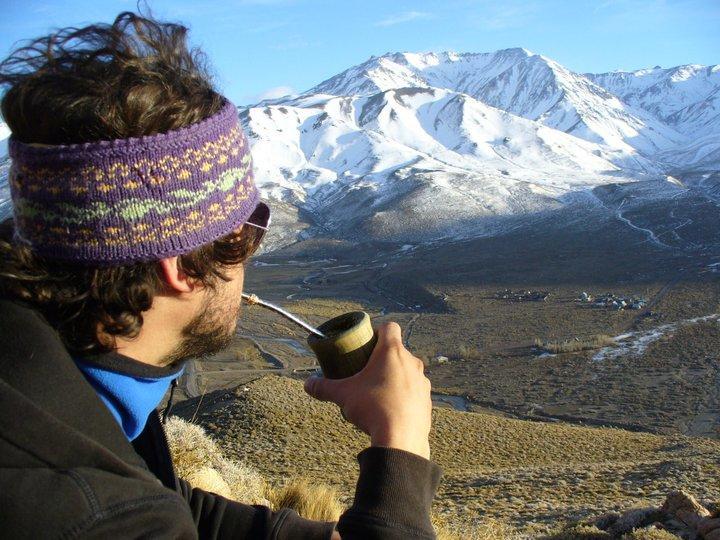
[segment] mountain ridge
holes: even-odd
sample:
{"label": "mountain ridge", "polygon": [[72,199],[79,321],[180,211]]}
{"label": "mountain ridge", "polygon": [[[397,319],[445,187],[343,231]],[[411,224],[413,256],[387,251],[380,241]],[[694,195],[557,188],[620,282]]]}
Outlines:
{"label": "mountain ridge", "polygon": [[[720,168],[720,141],[713,130],[688,135],[687,125],[704,121],[705,108],[688,96],[712,100],[716,67],[679,67],[661,71],[669,77],[685,72],[687,79],[706,71],[714,75],[705,82],[707,93],[695,83],[692,95],[687,85],[664,117],[685,115],[671,126],[645,101],[629,104],[619,97],[601,75],[575,73],[545,56],[521,47],[486,53],[433,53],[389,52],[352,66],[299,94],[240,107],[240,117],[251,138],[259,181],[268,197],[301,207],[308,219],[299,238],[315,234],[403,241],[429,241],[440,238],[493,234],[497,218],[553,211],[584,191],[606,184],[669,180],[682,183],[676,176],[713,172]],[[624,74],[626,80],[661,68]]]}

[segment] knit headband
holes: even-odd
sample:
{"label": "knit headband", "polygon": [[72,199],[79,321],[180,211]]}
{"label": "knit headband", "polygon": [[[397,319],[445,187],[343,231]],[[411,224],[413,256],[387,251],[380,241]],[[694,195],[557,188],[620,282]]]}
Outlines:
{"label": "knit headband", "polygon": [[156,135],[55,146],[25,144],[10,136],[9,153],[12,160],[9,176],[17,239],[29,245],[35,253],[46,257],[100,265],[155,260],[185,253],[228,234],[242,225],[252,213],[259,201],[259,193],[254,183],[248,142],[239,123],[236,107],[227,98],[222,109],[212,116],[190,125]]}

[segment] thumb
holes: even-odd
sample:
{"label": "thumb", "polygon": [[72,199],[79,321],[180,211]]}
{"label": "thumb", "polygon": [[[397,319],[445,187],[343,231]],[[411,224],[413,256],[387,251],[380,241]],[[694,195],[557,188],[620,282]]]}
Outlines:
{"label": "thumb", "polygon": [[314,398],[323,401],[331,401],[340,404],[342,394],[341,389],[341,382],[336,380],[328,379],[324,377],[316,375],[312,375],[304,382],[304,388],[307,393]]}
{"label": "thumb", "polygon": [[378,335],[378,341],[384,343],[389,343],[394,342],[403,345],[401,326],[392,320],[378,327],[377,331]]}

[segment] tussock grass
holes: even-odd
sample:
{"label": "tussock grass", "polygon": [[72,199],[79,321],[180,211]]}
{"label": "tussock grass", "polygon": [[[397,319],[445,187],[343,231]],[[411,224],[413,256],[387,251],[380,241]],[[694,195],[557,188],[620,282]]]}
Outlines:
{"label": "tussock grass", "polygon": [[166,431],[173,459],[178,476],[187,481],[194,487],[215,493],[224,497],[248,504],[263,504],[275,510],[282,508],[291,508],[307,519],[326,521],[336,521],[344,509],[336,490],[324,484],[312,483],[303,478],[294,478],[281,486],[274,486],[263,478],[256,470],[241,463],[225,458],[217,444],[200,426],[189,423],[177,417],[170,417],[166,425]]}
{"label": "tussock grass", "polygon": [[678,540],[678,536],[665,530],[655,528],[635,530],[621,535],[614,535],[591,525],[573,525],[565,528],[558,532],[542,537],[542,540],[609,540],[613,539],[630,540]]}
{"label": "tussock grass", "polygon": [[235,499],[235,495],[229,485],[217,470],[210,467],[203,467],[191,471],[180,477],[188,482],[194,487],[223,496],[230,499]]}
{"label": "tussock grass", "polygon": [[478,520],[473,523],[467,523],[460,525],[451,522],[447,516],[442,516],[438,514],[432,514],[431,519],[437,535],[437,540],[513,540],[517,538],[517,535],[513,528],[501,521],[493,519],[488,519],[481,522]]}
{"label": "tussock grass", "polygon": [[183,478],[192,472],[204,468],[210,468],[224,458],[216,442],[209,438],[203,428],[171,415],[164,426],[177,474]]}
{"label": "tussock grass", "polygon": [[263,477],[254,469],[242,463],[225,458],[217,443],[207,435],[203,428],[173,416],[169,418],[165,427],[172,456],[178,476],[186,480],[195,487],[218,494],[248,504],[268,504],[267,494],[268,486]]}
{"label": "tussock grass", "polygon": [[574,525],[565,528],[558,532],[543,537],[543,540],[606,540],[612,537],[609,534],[601,530],[594,526],[586,525]]}
{"label": "tussock grass", "polygon": [[540,349],[553,354],[563,353],[578,352],[588,350],[593,350],[616,345],[615,340],[610,336],[602,334],[598,334],[584,338],[578,338],[559,341],[548,341],[537,338],[534,341],[534,346]]}
{"label": "tussock grass", "polygon": [[482,356],[482,351],[477,347],[470,346],[464,343],[459,345],[458,350],[458,355],[462,358],[466,360],[471,360],[476,359]]}
{"label": "tussock grass", "polygon": [[290,508],[296,510],[300,515],[309,519],[325,521],[337,521],[345,507],[340,503],[337,491],[329,486],[321,484],[312,484],[305,478],[293,478],[283,486],[273,489],[269,497],[271,504],[273,508]]}
{"label": "tussock grass", "polygon": [[622,537],[625,540],[677,540],[679,537],[668,531],[659,529],[642,529],[627,534]]}

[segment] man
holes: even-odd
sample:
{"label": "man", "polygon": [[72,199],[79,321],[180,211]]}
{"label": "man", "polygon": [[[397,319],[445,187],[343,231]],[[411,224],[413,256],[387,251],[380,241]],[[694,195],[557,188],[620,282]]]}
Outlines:
{"label": "man", "polygon": [[365,370],[351,378],[333,381],[315,377],[305,383],[309,395],[338,403],[347,419],[370,436],[371,446],[359,454],[360,471],[354,503],[335,524],[309,521],[289,510],[243,505],[195,488],[176,478],[156,408],[172,381],[179,376],[187,359],[212,354],[229,345],[239,313],[245,262],[257,248],[269,221],[269,208],[258,200],[248,147],[234,105],[212,89],[199,52],[185,48],[186,28],[124,11],[111,24],[65,29],[18,49],[0,65],[0,84],[8,87],[2,99],[2,113],[13,133],[8,145],[12,162],[9,176],[14,216],[3,224],[0,251],[0,327],[3,343],[0,355],[0,522],[7,537],[298,538],[434,538],[428,512],[441,472],[429,459],[430,384],[423,374],[422,363],[403,348],[398,325],[391,323],[378,328],[379,342]]}

